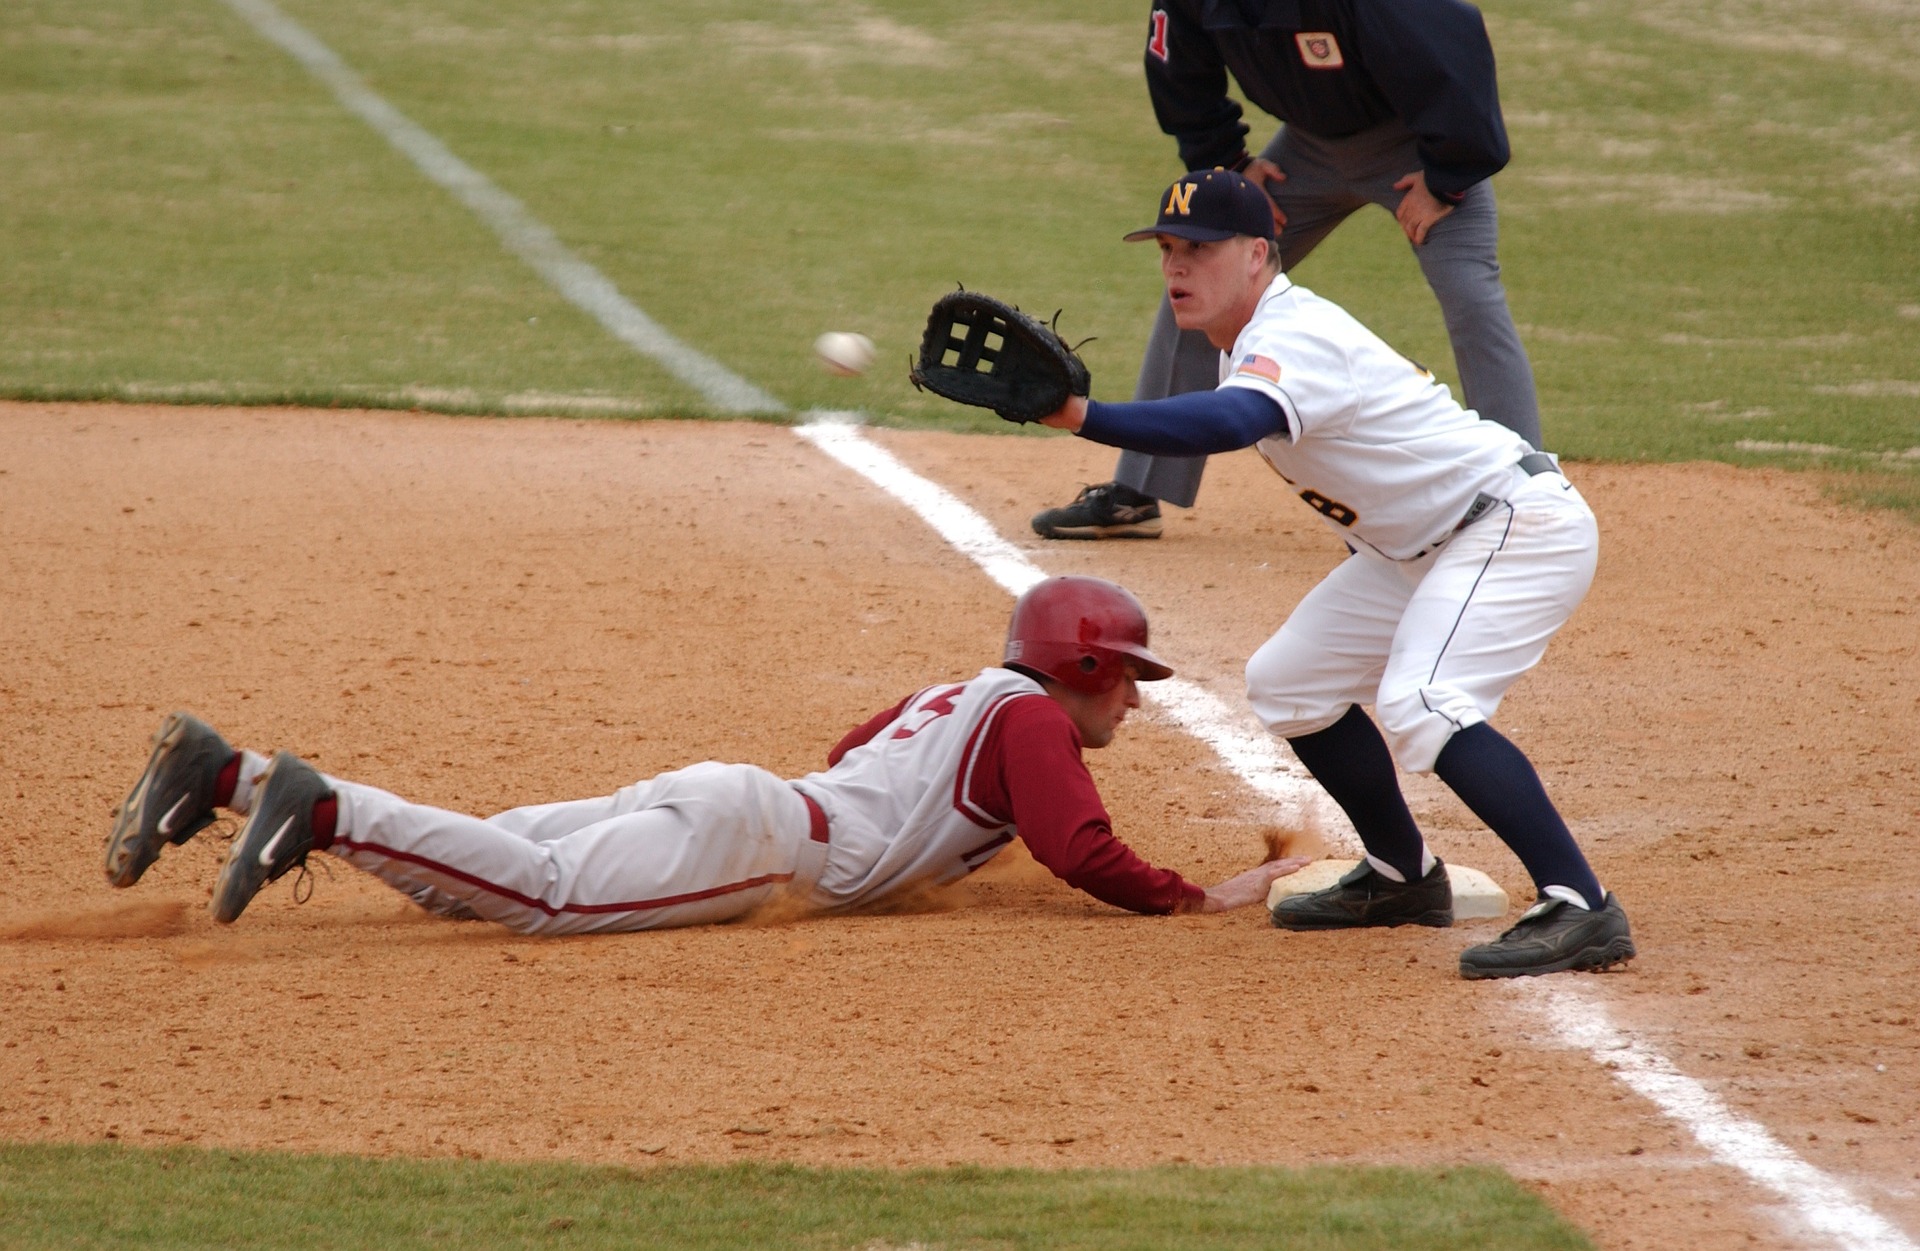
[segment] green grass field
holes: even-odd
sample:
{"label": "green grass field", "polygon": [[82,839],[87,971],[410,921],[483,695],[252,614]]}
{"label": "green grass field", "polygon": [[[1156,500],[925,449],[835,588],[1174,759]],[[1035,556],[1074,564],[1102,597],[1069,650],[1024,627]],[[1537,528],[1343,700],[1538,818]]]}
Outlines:
{"label": "green grass field", "polygon": [[[895,1],[846,6],[578,0],[561,6],[476,0],[290,0],[285,6],[402,110],[503,186],[671,331],[794,406],[861,407],[882,422],[995,427],[905,386],[903,365],[931,297],[959,280],[1065,316],[1070,336],[1087,335],[1098,395],[1127,394],[1158,281],[1148,250],[1118,243],[1176,168],[1140,86],[1138,23],[1090,0],[939,11]],[[1540,378],[1549,443],[1574,458],[1735,460],[1844,468],[1881,502],[1912,506],[1920,457],[1920,96],[1912,82],[1920,35],[1894,11],[1859,0],[1814,13],[1774,0],[1736,2],[1499,0],[1487,6],[1516,157],[1500,180],[1505,272]],[[0,395],[379,404],[463,411],[698,415],[700,399],[552,294],[475,220],[217,0],[14,0],[0,29],[0,237],[7,242],[0,296]],[[1335,235],[1299,274],[1419,360],[1448,360],[1438,314],[1387,215],[1369,210]],[[828,327],[867,332],[883,363],[858,382],[827,378],[810,359],[811,338]]]}
{"label": "green grass field", "polygon": [[357,1159],[174,1149],[0,1146],[0,1245],[11,1249],[246,1246],[260,1251],[413,1247],[726,1248],[921,1249],[1099,1248],[1103,1251],[1283,1246],[1292,1251],[1571,1251],[1592,1246],[1538,1199],[1494,1170],[1186,1168],[1042,1173],[980,1169],[901,1172],[803,1169],[788,1166],[664,1167],[642,1171],[565,1165]]}

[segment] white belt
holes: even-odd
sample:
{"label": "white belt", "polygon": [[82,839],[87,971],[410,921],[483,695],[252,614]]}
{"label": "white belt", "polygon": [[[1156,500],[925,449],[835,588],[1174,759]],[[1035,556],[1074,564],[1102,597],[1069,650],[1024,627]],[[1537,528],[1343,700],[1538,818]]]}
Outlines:
{"label": "white belt", "polygon": [[796,787],[795,792],[805,805],[809,821],[809,835],[800,842],[791,884],[792,890],[809,891],[818,881],[824,869],[829,849],[830,827],[825,813],[816,800]]}

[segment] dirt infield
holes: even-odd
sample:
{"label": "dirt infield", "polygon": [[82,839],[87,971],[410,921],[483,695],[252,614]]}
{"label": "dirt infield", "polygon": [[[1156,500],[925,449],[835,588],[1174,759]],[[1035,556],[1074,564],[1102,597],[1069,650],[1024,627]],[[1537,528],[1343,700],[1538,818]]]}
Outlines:
{"label": "dirt infield", "polygon": [[[910,515],[779,426],[467,420],[383,413],[0,405],[0,1137],[624,1162],[755,1159],[890,1165],[1495,1161],[1527,1180],[1607,1247],[1790,1245],[1782,1212],[1587,1057],[1552,1044],[1534,984],[1464,984],[1453,975],[1457,951],[1495,929],[1287,936],[1260,915],[1137,919],[1078,896],[1017,854],[907,913],[649,934],[540,941],[425,917],[374,880],[339,867],[298,907],[283,880],[227,930],[203,912],[223,845],[215,836],[170,851],[132,892],[103,883],[100,841],[162,712],[188,706],[246,745],[295,749],[327,770],[469,811],[599,792],[709,756],[807,772],[844,728],[923,683],[996,659],[1008,598]],[[1692,464],[1668,468],[1572,467],[1603,525],[1601,576],[1589,601],[1501,712],[1632,917],[1643,955],[1627,973],[1579,980],[1624,1024],[1904,1229],[1920,1232],[1920,950],[1913,918],[1920,895],[1920,532],[1824,503],[1803,478]],[[878,432],[877,439],[970,502],[1051,572],[1095,571],[1133,586],[1155,614],[1155,649],[1232,701],[1242,660],[1340,551],[1250,454],[1216,461],[1201,503],[1156,544],[1043,545],[1027,537],[1026,515],[1110,468],[1107,453],[1081,443]],[[1123,835],[1149,857],[1210,881],[1258,858],[1260,805],[1196,743],[1144,717],[1091,761]],[[1410,787],[1437,850],[1527,895],[1518,865],[1440,788]]]}

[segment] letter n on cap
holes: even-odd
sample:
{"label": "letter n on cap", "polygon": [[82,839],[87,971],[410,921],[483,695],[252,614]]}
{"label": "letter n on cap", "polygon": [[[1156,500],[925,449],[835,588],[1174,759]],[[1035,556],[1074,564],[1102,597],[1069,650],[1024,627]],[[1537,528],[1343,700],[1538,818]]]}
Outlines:
{"label": "letter n on cap", "polygon": [[1163,212],[1171,214],[1176,213],[1183,216],[1190,215],[1192,197],[1198,184],[1183,181],[1176,183],[1171,187],[1168,202]]}

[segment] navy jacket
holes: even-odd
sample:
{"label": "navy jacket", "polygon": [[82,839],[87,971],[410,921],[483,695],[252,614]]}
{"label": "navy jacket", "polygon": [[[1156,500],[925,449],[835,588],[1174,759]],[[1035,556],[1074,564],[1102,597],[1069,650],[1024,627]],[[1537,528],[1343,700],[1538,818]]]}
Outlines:
{"label": "navy jacket", "polygon": [[1449,202],[1505,166],[1510,151],[1498,100],[1493,54],[1480,11],[1463,0],[1155,0],[1145,62],[1150,95],[1161,128],[1177,139],[1181,158],[1189,170],[1235,165],[1246,153],[1243,110],[1226,95],[1229,70],[1249,100],[1284,123],[1321,138],[1343,138],[1397,117],[1415,136],[1430,191]]}

